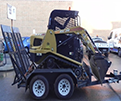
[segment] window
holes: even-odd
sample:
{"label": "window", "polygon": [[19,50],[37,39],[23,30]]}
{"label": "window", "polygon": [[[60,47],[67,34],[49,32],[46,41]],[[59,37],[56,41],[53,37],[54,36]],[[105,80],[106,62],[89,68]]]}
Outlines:
{"label": "window", "polygon": [[35,38],[34,41],[34,46],[40,46],[42,41],[42,39]]}
{"label": "window", "polygon": [[113,32],[111,32],[109,37],[111,40]]}

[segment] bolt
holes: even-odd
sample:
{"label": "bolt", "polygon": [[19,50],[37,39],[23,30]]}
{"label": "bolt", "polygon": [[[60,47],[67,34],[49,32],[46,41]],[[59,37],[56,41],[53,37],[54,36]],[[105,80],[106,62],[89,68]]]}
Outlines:
{"label": "bolt", "polygon": [[52,51],[55,49],[51,48]]}

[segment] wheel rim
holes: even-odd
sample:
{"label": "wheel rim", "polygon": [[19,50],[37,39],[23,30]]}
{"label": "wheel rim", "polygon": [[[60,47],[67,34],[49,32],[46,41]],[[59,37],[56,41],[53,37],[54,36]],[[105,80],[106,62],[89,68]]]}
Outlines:
{"label": "wheel rim", "polygon": [[45,85],[43,81],[41,80],[36,80],[33,85],[33,92],[35,95],[35,96],[39,97],[43,96],[43,95],[45,92]]}
{"label": "wheel rim", "polygon": [[60,80],[60,81],[58,85],[58,90],[61,95],[64,96],[68,95],[70,91],[71,87],[70,83],[67,79],[64,79]]}

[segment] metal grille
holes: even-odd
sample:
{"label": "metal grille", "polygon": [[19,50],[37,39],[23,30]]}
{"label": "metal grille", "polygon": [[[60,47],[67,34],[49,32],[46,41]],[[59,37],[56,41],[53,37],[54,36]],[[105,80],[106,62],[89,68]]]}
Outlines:
{"label": "metal grille", "polygon": [[67,28],[69,28],[77,26],[78,21],[77,20],[77,16],[75,19],[68,17],[67,18],[55,17],[55,19],[54,19],[56,23],[55,26],[55,30],[59,30]]}
{"label": "metal grille", "polygon": [[12,32],[10,27],[9,26],[1,25],[1,28],[2,32],[6,45],[8,49],[8,52],[12,62],[14,69],[16,73],[15,80],[14,78],[14,83],[12,84],[14,84],[20,81],[21,80],[26,79],[26,77],[24,75],[30,66],[30,64],[28,56],[24,47],[20,33],[18,28],[14,27],[12,28],[13,32]]}

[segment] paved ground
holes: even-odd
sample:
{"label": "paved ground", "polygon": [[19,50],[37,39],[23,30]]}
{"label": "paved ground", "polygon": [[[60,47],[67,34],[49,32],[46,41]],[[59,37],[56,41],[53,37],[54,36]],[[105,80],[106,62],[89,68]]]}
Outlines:
{"label": "paved ground", "polygon": [[[81,88],[82,89],[76,88],[72,97],[71,98],[71,99],[65,101],[121,101],[121,81],[120,83],[106,84],[93,86]],[[24,88],[17,89],[17,85],[11,86],[12,83],[14,79],[15,74],[14,71],[11,71],[7,72],[0,72],[0,101],[36,101],[32,99],[29,93],[29,90],[27,90],[27,92],[26,93]],[[112,62],[113,62],[111,68],[108,70],[112,71],[114,68],[120,70],[121,72],[121,58],[120,58],[115,54],[110,54],[109,57]],[[48,96],[45,100],[46,101],[61,101],[63,100],[59,100],[55,95],[53,91],[50,91],[49,95]],[[9,60],[9,56],[8,58],[7,65],[4,66],[4,70],[6,68],[7,70],[7,66],[11,66],[11,62]],[[0,67],[1,68],[3,68],[3,67]]]}

